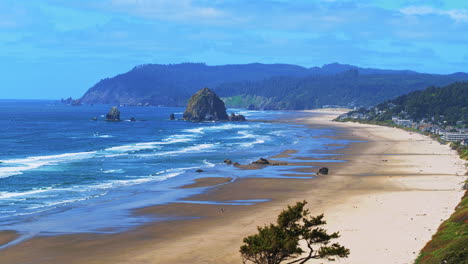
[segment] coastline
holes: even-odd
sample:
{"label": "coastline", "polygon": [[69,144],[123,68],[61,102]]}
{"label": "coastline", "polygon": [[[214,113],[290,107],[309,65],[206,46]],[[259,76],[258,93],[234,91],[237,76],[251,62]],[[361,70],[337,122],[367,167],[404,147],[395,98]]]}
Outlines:
{"label": "coastline", "polygon": [[[302,117],[294,122],[315,127],[333,126],[339,130],[339,137],[365,142],[352,143],[346,148],[334,151],[349,162],[337,163],[318,163],[331,169],[330,175],[320,176],[312,180],[302,179],[245,178],[217,186],[202,194],[191,197],[186,203],[175,203],[144,208],[135,212],[142,214],[156,214],[171,217],[182,217],[183,220],[164,221],[142,226],[128,232],[110,235],[96,234],[84,234],[42,237],[36,237],[1,251],[0,258],[1,263],[153,263],[241,263],[238,251],[242,238],[256,231],[256,226],[272,222],[281,210],[298,200],[308,200],[312,214],[324,213],[328,224],[326,228],[331,231],[340,231],[342,244],[351,249],[350,259],[344,259],[340,263],[388,263],[410,263],[416,258],[419,251],[430,238],[442,220],[446,219],[463,194],[460,183],[463,179],[463,166],[453,151],[421,135],[379,126],[330,122],[339,112],[329,112],[317,110],[310,116]],[[249,198],[253,200],[272,199],[268,202],[251,205],[193,204],[189,201],[230,201]],[[303,159],[300,164],[314,165],[314,159]],[[295,150],[290,150],[274,158],[285,157]],[[318,168],[306,168],[305,172],[315,172]],[[206,179],[201,184],[215,184]]]}

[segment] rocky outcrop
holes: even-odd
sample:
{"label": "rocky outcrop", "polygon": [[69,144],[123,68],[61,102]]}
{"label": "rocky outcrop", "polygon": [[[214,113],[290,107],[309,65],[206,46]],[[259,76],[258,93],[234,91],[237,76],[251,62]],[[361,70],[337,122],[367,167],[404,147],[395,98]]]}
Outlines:
{"label": "rocky outcrop", "polygon": [[171,113],[169,119],[171,120],[175,120],[175,116],[174,113]]}
{"label": "rocky outcrop", "polygon": [[131,117],[130,120],[131,122],[135,122],[136,121],[135,117]]}
{"label": "rocky outcrop", "polygon": [[326,167],[323,167],[319,169],[318,174],[321,175],[328,175],[329,171],[330,170]]}
{"label": "rocky outcrop", "polygon": [[113,107],[112,107],[106,116],[106,121],[120,121],[120,113],[119,109],[115,106]]}
{"label": "rocky outcrop", "polygon": [[223,101],[217,96],[214,92],[207,88],[203,88],[193,95],[190,99],[187,106],[186,110],[184,111],[183,118],[184,120],[193,121],[213,121],[228,120],[229,118],[226,112],[226,108]]}
{"label": "rocky outcrop", "polygon": [[261,158],[259,160],[252,162],[252,164],[261,165],[269,165],[270,163],[267,159]]}
{"label": "rocky outcrop", "polygon": [[82,104],[80,99],[74,99],[70,97],[66,99],[63,99],[63,98],[59,101],[63,104],[67,104],[73,106],[80,106]]}
{"label": "rocky outcrop", "polygon": [[246,121],[246,118],[242,115],[238,114],[240,115],[237,115],[233,113],[231,113],[231,115],[229,117],[229,121]]}
{"label": "rocky outcrop", "polygon": [[228,159],[226,159],[225,158],[224,163],[230,165],[233,163],[232,160]]}
{"label": "rocky outcrop", "polygon": [[286,162],[281,162],[272,160],[268,160],[263,158],[260,158],[259,160],[252,162],[252,165],[261,165],[278,166],[284,166],[289,164]]}

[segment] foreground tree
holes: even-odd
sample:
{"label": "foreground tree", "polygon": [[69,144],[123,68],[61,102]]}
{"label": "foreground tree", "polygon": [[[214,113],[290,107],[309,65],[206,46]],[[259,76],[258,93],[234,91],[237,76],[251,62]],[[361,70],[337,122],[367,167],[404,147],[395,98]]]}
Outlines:
{"label": "foreground tree", "polygon": [[[262,227],[258,227],[258,233],[244,238],[240,251],[244,263],[252,262],[258,264],[273,264],[286,263],[290,264],[295,263],[301,264],[311,259],[323,259],[334,260],[334,258],[345,258],[349,256],[350,250],[337,243],[330,244],[332,240],[340,237],[338,232],[328,234],[326,230],[321,227],[327,223],[323,219],[323,214],[315,217],[311,216],[309,210],[304,208],[307,202],[302,202],[298,202],[293,206],[288,206],[287,210],[283,210],[278,217],[277,223]],[[300,246],[301,241],[308,247],[306,252]]]}

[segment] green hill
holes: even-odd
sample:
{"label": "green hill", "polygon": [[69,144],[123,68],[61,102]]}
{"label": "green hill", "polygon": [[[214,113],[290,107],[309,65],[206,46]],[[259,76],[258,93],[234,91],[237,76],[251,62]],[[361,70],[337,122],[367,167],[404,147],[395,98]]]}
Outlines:
{"label": "green hill", "polygon": [[374,121],[388,121],[395,117],[401,119],[409,119],[415,122],[425,122],[437,125],[449,126],[468,124],[468,82],[458,82],[442,87],[430,87],[421,91],[415,91],[391,100],[386,101],[371,108],[367,109],[362,109],[348,113],[348,117],[354,114],[358,114],[363,119]]}

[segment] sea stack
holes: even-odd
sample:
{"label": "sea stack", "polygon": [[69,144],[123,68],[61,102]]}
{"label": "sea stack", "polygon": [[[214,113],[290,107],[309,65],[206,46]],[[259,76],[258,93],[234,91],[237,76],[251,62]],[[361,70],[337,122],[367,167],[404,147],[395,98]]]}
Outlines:
{"label": "sea stack", "polygon": [[227,121],[229,118],[226,112],[226,108],[224,103],[214,92],[207,88],[203,88],[196,93],[190,98],[186,109],[183,115],[183,120],[194,121],[219,121],[223,120]]}
{"label": "sea stack", "polygon": [[231,113],[231,115],[229,117],[229,121],[246,121],[246,118],[242,115],[238,114],[240,115],[237,115],[233,113]]}
{"label": "sea stack", "polygon": [[115,106],[111,108],[109,112],[106,116],[106,121],[120,121],[120,113],[119,109]]}

